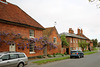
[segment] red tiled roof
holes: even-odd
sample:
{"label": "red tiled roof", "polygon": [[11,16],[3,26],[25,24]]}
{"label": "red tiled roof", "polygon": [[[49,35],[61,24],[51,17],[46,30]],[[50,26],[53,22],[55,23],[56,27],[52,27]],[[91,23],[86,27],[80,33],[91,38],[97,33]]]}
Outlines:
{"label": "red tiled roof", "polygon": [[49,36],[51,34],[52,30],[54,27],[48,27],[50,28],[45,28],[45,30],[43,30],[43,35],[46,36],[44,35]]}
{"label": "red tiled roof", "polygon": [[6,4],[0,2],[0,19],[4,19],[3,20],[14,22],[17,23],[25,24],[35,27],[39,28],[43,28],[44,30],[44,27],[38,23],[38,22],[33,19],[27,14],[17,6],[10,3]]}

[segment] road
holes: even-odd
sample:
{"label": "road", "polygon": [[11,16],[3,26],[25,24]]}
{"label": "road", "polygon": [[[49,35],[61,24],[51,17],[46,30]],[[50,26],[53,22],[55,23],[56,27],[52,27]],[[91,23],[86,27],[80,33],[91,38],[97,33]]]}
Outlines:
{"label": "road", "polygon": [[88,55],[83,58],[77,59],[79,58],[74,59],[76,58],[63,60],[62,61],[58,61],[50,63],[40,65],[32,64],[31,64],[25,67],[100,67],[100,51],[99,53],[91,54],[93,55]]}

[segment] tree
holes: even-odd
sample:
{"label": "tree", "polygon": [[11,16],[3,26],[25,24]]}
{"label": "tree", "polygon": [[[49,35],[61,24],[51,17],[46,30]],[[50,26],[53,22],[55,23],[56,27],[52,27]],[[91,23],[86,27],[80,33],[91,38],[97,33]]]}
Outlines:
{"label": "tree", "polygon": [[69,46],[69,44],[66,39],[66,37],[64,34],[62,36],[61,34],[62,46],[66,45],[64,46]]}
{"label": "tree", "polygon": [[79,42],[78,43],[79,47],[83,48],[82,49],[83,52],[86,47],[87,49],[88,43],[85,42],[87,41],[83,41],[83,40]]}
{"label": "tree", "polygon": [[95,48],[98,44],[98,40],[96,39],[92,39],[93,45]]}
{"label": "tree", "polygon": [[100,8],[100,2],[99,4],[100,0],[88,0],[89,2],[97,4],[96,5],[96,7]]}

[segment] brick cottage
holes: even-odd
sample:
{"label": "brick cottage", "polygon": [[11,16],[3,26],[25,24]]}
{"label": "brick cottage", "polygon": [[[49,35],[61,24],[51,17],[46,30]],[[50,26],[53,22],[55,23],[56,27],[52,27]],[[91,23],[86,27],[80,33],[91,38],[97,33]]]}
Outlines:
{"label": "brick cottage", "polygon": [[62,48],[62,43],[59,35],[55,26],[53,27],[45,28],[45,30],[43,32],[43,36],[47,36],[48,37],[50,42],[51,42],[58,47],[55,49],[49,50],[49,48],[48,46],[47,53],[47,54],[51,54],[51,55],[55,53],[56,55],[56,53],[60,53],[64,54],[66,51],[66,49],[64,48]]}
{"label": "brick cottage", "polygon": [[69,43],[69,47],[65,46],[66,50],[67,53],[70,54],[70,50],[82,50],[80,46],[79,48],[78,42],[83,41],[81,40],[85,41],[91,45],[88,47],[88,45],[86,50],[88,50],[88,48],[90,48],[92,51],[93,44],[90,39],[86,37],[83,33],[83,30],[82,29],[78,29],[77,33],[78,32],[79,33],[75,34],[72,28],[69,28],[69,33],[65,33],[65,32],[60,34],[60,35],[64,34],[66,37],[67,42]]}
{"label": "brick cottage", "polygon": [[[13,33],[18,34],[18,33],[22,35],[22,38],[39,38],[43,36],[43,33],[44,27],[37,22],[37,21],[32,18],[17,6],[10,3],[5,0],[1,0],[0,3],[0,32],[7,33]],[[29,57],[34,56],[43,55],[43,50],[36,52],[34,50],[34,44],[29,44],[29,49],[25,48],[24,50],[19,50],[17,46],[18,46],[18,44],[14,44],[14,43],[10,45],[6,45],[6,44],[1,45],[1,42],[0,45],[0,52],[5,51],[15,51],[27,53],[25,54]]]}

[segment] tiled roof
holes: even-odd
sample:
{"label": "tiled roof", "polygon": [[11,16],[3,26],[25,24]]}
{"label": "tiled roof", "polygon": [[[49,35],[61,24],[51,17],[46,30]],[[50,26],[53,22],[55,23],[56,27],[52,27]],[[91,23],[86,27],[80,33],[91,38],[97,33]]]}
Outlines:
{"label": "tiled roof", "polygon": [[48,27],[50,28],[45,28],[45,30],[43,30],[43,35],[49,36],[50,35],[52,30],[54,27]]}
{"label": "tiled roof", "polygon": [[41,25],[27,14],[21,9],[17,6],[10,3],[6,4],[0,2],[0,19],[7,20],[5,21],[10,21],[15,23],[19,23],[28,25],[39,28],[43,29],[45,28]]}
{"label": "tiled roof", "polygon": [[82,39],[87,39],[85,37],[81,37],[81,36],[75,34],[67,33],[64,32],[64,33],[59,34],[62,35],[63,34],[68,37],[72,37]]}

